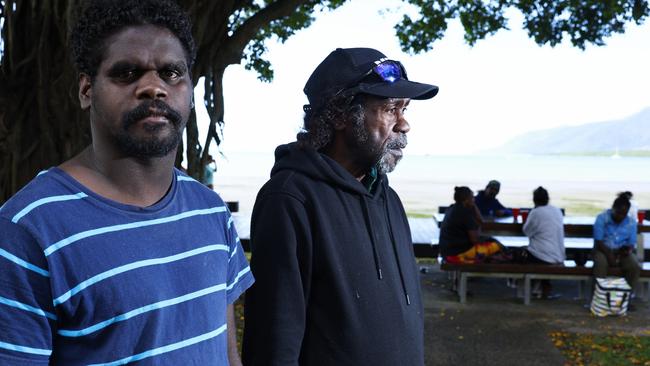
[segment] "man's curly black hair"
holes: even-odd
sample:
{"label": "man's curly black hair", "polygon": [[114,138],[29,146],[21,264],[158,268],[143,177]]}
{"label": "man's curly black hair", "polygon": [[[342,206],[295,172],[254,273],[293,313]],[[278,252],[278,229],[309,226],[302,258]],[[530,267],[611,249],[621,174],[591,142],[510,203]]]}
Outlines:
{"label": "man's curly black hair", "polygon": [[351,96],[339,95],[332,97],[321,107],[316,110],[307,110],[303,118],[303,127],[297,135],[298,145],[304,148],[309,147],[319,151],[327,147],[333,142],[335,130],[334,126],[337,121],[342,120],[348,121],[352,125],[360,128],[364,126],[365,114],[363,104],[366,98],[361,94]]}
{"label": "man's curly black hair", "polygon": [[196,50],[191,31],[191,23],[187,14],[174,2],[170,0],[89,0],[84,4],[77,22],[70,31],[70,44],[72,59],[79,72],[95,77],[106,50],[106,39],[126,27],[142,25],[155,25],[169,30],[178,38],[186,52],[188,66],[191,70],[196,54]]}

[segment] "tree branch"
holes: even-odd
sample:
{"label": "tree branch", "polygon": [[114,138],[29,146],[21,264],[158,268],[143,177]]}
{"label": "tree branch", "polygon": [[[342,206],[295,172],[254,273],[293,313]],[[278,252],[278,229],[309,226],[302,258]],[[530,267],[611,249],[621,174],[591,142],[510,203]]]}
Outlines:
{"label": "tree branch", "polygon": [[281,0],[273,3],[258,12],[247,20],[234,32],[232,36],[227,39],[227,44],[221,49],[230,51],[225,57],[225,61],[229,64],[239,63],[244,49],[255,36],[261,28],[273,21],[292,14],[300,5],[309,2],[309,0]]}

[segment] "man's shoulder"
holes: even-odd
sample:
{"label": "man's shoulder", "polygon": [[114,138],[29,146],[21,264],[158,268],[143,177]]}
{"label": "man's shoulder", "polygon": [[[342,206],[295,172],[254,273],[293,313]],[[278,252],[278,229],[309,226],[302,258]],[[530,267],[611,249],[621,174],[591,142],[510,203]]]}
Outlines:
{"label": "man's shoulder", "polygon": [[53,171],[46,170],[41,172],[0,207],[0,217],[15,221],[20,214],[30,207],[49,200],[62,200],[67,198],[72,199],[75,197],[84,195],[83,192],[75,190],[65,184],[58,179]]}
{"label": "man's shoulder", "polygon": [[197,200],[201,200],[208,203],[224,205],[224,202],[218,193],[214,191],[202,183],[179,170],[175,169],[176,184],[178,185],[178,190],[181,194],[177,195],[176,199],[186,200],[188,199]]}
{"label": "man's shoulder", "polygon": [[468,208],[461,204],[452,204],[447,210],[445,214],[445,219],[447,216],[451,220],[457,220],[469,217],[472,217],[472,209]]}
{"label": "man's shoulder", "polygon": [[562,215],[562,210],[559,208],[553,205],[547,204],[547,205],[535,207],[531,212],[531,214],[534,212],[538,212],[542,213],[542,212],[550,214],[559,215],[557,214]]}
{"label": "man's shoulder", "polygon": [[289,169],[283,169],[283,170],[276,172],[263,186],[260,191],[260,194],[284,193],[295,194],[302,196],[306,195],[310,191],[315,190],[317,186],[324,186],[331,185],[326,182],[315,179],[297,170]]}
{"label": "man's shoulder", "polygon": [[605,223],[607,220],[609,209],[606,209],[598,214],[596,217],[596,222],[600,222]]}

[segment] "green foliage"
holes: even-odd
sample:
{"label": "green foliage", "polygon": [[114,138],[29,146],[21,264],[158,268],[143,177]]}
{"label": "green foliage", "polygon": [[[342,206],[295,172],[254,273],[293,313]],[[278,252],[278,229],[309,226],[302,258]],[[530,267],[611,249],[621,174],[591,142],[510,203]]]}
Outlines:
{"label": "green foliage", "polygon": [[402,49],[407,52],[416,53],[431,50],[435,41],[443,37],[449,20],[458,17],[463,25],[465,32],[465,41],[472,46],[479,40],[502,29],[508,29],[508,19],[504,16],[508,9],[518,9],[524,16],[524,27],[537,44],[556,46],[567,36],[573,46],[583,49],[589,44],[605,45],[604,39],[615,33],[624,33],[626,23],[634,22],[640,25],[649,14],[648,0],[449,0],[404,0],[419,9],[419,17],[415,18],[406,15],[396,27]]}
{"label": "green foliage", "polygon": [[433,46],[433,41],[437,40],[442,38],[447,28],[447,20],[454,17],[455,11],[453,6],[449,6],[445,0],[409,0],[410,3],[419,7],[420,11],[420,18],[415,20],[405,14],[402,21],[395,26],[396,33],[401,45],[402,49],[406,52],[414,53],[431,50]]}
{"label": "green foliage", "polygon": [[473,45],[479,40],[484,38],[488,35],[492,35],[501,29],[507,29],[507,20],[504,15],[504,7],[508,5],[508,1],[491,1],[487,2],[479,1],[463,0],[458,2],[462,5],[459,11],[459,17],[464,28],[465,32],[465,39],[468,44]]}
{"label": "green foliage", "polygon": [[517,7],[521,10],[525,17],[525,27],[539,45],[547,43],[553,46],[561,42],[563,35],[567,35],[574,46],[584,49],[587,43],[592,43],[596,45],[605,45],[604,38],[609,36],[613,33],[623,33],[626,22],[634,21],[639,25],[648,14],[648,2],[640,0],[589,0],[557,1],[528,1],[521,1]]}
{"label": "green foliage", "polygon": [[[316,1],[312,0],[306,2],[301,5],[290,15],[273,21],[261,28],[257,35],[251,40],[244,53],[243,57],[246,62],[244,67],[248,70],[255,70],[258,74],[258,79],[265,82],[271,82],[273,78],[273,70],[269,61],[263,58],[267,48],[265,44],[268,39],[275,39],[281,43],[285,42],[298,31],[309,27],[314,21],[314,13],[328,10],[332,10],[342,5],[347,0]],[[245,15],[250,16],[254,14],[252,12]],[[260,10],[256,7],[255,11]]]}

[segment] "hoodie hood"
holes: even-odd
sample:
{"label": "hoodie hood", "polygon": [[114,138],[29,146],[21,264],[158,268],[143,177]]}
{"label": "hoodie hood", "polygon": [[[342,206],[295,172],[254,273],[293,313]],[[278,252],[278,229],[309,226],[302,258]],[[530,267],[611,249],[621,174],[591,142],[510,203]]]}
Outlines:
{"label": "hoodie hood", "polygon": [[315,180],[322,181],[336,186],[344,190],[357,193],[366,196],[376,196],[381,195],[385,188],[387,181],[385,174],[380,174],[377,179],[377,189],[373,194],[369,193],[362,183],[360,182],[337,162],[328,156],[313,149],[300,147],[296,142],[278,146],[275,151],[275,163],[271,171],[271,177],[284,170],[289,170],[301,173]]}

